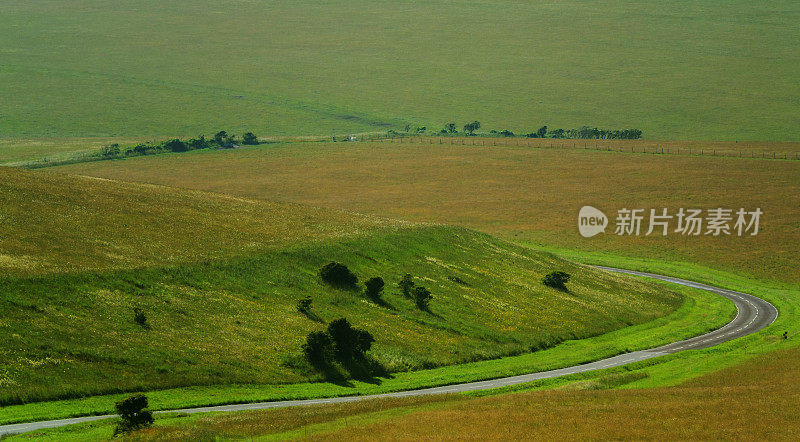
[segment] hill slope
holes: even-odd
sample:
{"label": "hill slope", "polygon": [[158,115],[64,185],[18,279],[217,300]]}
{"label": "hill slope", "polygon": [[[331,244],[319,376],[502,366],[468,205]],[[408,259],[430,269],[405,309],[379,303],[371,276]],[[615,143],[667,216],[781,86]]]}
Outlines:
{"label": "hill slope", "polygon": [[[550,346],[565,339],[594,335],[662,316],[680,306],[682,297],[654,285],[610,275],[460,228],[424,225],[405,225],[337,212],[230,198],[219,195],[34,172],[2,170],[4,239],[0,246],[2,256],[14,256],[24,246],[30,268],[13,267],[0,278],[0,403],[14,403],[112,392],[207,384],[300,382],[321,378],[299,360],[300,346],[308,332],[324,328],[324,323],[343,316],[377,336],[373,357],[389,371],[409,370],[525,352]],[[346,263],[362,280],[379,275],[387,281],[384,306],[369,301],[360,292],[336,290],[320,282],[316,271],[331,259]],[[434,293],[430,313],[419,310],[394,285],[407,272]],[[554,269],[573,274],[568,293],[542,286],[541,277]],[[313,297],[312,319],[295,311],[298,298]],[[134,323],[134,308],[140,308],[148,316],[149,330]],[[128,260],[110,254],[109,250],[129,250],[137,258]]]}

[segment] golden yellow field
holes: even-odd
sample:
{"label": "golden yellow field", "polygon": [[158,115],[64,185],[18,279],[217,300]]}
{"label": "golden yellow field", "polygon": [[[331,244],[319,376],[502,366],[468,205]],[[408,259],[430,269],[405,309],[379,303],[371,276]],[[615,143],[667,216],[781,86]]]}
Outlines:
{"label": "golden yellow field", "polygon": [[[800,215],[800,161],[639,154],[563,149],[375,142],[371,143],[301,143],[222,151],[196,152],[189,154],[136,158],[123,161],[84,163],[54,169],[63,172],[205,190],[258,199],[299,202],[315,206],[350,210],[411,220],[460,224],[506,238],[554,247],[566,247],[588,251],[606,251],[661,260],[692,262],[765,279],[799,282],[800,243],[797,239]],[[585,240],[577,232],[577,213],[583,205],[592,205],[604,211],[612,220],[620,208],[667,209],[673,214],[680,208],[763,209],[758,236],[687,237],[673,232],[666,236],[621,236],[606,234]]]}
{"label": "golden yellow field", "polygon": [[[483,137],[418,136],[402,134],[382,141],[390,143],[419,144],[444,144],[470,146],[526,147],[550,149],[591,150],[602,150],[627,153],[708,156],[717,156],[746,158],[800,160],[800,143],[789,141],[693,141],[640,139],[636,140],[582,139],[525,138]],[[371,141],[371,137],[368,135],[357,138],[362,141]]]}

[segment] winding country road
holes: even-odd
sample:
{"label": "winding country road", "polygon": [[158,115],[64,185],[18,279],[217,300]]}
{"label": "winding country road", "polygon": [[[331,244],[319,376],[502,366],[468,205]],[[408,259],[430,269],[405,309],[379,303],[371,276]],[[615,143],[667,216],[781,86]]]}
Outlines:
{"label": "winding country road", "polygon": [[[775,321],[778,315],[777,309],[767,301],[754,296],[677,278],[642,272],[596,266],[595,267],[603,270],[652,278],[695,288],[706,290],[731,300],[736,306],[738,311],[736,316],[732,321],[721,328],[706,334],[651,349],[632,352],[585,364],[547,371],[490,380],[415,390],[373,395],[257,403],[228,405],[161,411],[155,413],[193,413],[235,411],[334,403],[343,403],[376,398],[392,398],[464,392],[502,387],[590,371],[622,366],[632,363],[682,351],[706,348],[757,332]],[[112,415],[104,415],[7,425],[0,426],[0,437],[6,434],[14,434],[116,417]]]}

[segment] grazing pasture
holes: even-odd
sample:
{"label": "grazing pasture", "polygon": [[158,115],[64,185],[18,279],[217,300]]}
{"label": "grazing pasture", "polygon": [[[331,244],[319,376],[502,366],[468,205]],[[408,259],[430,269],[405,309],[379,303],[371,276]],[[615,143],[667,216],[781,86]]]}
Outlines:
{"label": "grazing pasture", "polygon": [[274,2],[263,0],[202,0],[191,4],[146,0],[112,0],[40,1],[4,0],[0,20],[0,137],[103,137],[192,136],[220,128],[270,135],[323,135],[404,128],[405,124],[439,129],[447,122],[481,121],[484,127],[519,132],[535,130],[541,125],[568,128],[584,125],[642,129],[647,139],[758,140],[798,140],[799,54],[797,47],[800,7],[796,1],[678,1],[666,6],[657,2],[621,0],[538,2],[487,0],[481,2],[356,0]]}

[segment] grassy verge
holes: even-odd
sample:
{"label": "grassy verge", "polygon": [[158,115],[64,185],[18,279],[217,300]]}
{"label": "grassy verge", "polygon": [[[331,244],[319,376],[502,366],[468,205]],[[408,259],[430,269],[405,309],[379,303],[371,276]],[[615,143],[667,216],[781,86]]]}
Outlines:
{"label": "grassy verge", "polygon": [[[340,386],[328,383],[306,383],[287,385],[240,385],[193,387],[148,392],[153,410],[219,404],[379,393],[473,381],[552,369],[595,360],[629,351],[647,348],[702,333],[722,325],[731,319],[735,310],[732,303],[708,292],[682,287],[673,287],[685,295],[685,302],[680,308],[668,316],[634,326],[586,339],[567,341],[547,350],[517,356],[419,371],[398,373],[378,384],[372,384],[354,381],[351,386]],[[109,413],[113,403],[125,395],[110,395],[4,407],[0,423],[7,423]]]}

